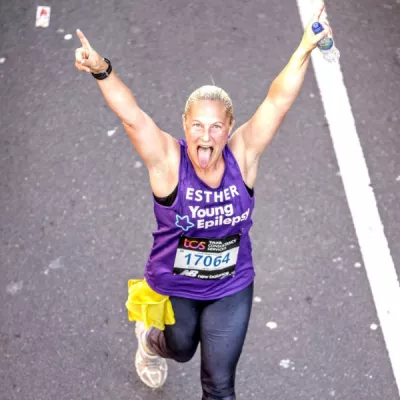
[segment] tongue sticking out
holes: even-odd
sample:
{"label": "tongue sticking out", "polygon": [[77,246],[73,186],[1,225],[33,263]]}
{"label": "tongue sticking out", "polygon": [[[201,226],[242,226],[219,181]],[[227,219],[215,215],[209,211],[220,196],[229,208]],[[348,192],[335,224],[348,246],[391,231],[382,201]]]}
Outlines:
{"label": "tongue sticking out", "polygon": [[198,150],[198,154],[200,166],[203,168],[206,168],[209,162],[211,156],[212,150],[211,148],[205,148],[199,147]]}

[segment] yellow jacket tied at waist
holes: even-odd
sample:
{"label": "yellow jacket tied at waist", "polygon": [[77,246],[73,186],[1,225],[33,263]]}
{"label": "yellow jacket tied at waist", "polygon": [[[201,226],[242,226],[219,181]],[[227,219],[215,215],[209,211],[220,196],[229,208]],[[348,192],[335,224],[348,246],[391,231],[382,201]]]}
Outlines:
{"label": "yellow jacket tied at waist", "polygon": [[161,330],[165,330],[165,325],[173,325],[175,322],[174,314],[171,302],[168,296],[162,295],[150,288],[145,279],[128,280],[128,299],[125,304],[128,311],[128,319],[131,321],[143,321],[147,330],[151,326]]}

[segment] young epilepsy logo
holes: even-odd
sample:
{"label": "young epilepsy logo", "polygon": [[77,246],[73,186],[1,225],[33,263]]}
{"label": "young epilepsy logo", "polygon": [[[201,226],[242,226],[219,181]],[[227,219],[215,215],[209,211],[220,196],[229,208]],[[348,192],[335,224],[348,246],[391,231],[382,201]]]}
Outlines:
{"label": "young epilepsy logo", "polygon": [[183,217],[177,214],[176,216],[176,220],[175,225],[180,228],[186,232],[187,231],[191,228],[195,226],[189,219],[189,218],[187,215],[183,216]]}
{"label": "young epilepsy logo", "polygon": [[[197,228],[206,229],[217,226],[228,225],[234,226],[240,222],[248,219],[250,212],[249,208],[243,213],[238,215],[236,214],[232,203],[226,203],[226,201],[240,195],[235,185],[232,185],[222,190],[213,192],[211,191],[196,190],[192,188],[187,188],[186,193],[186,199],[192,202],[205,203],[213,203],[212,207],[202,207],[199,205],[188,205],[189,215],[179,216],[181,215],[176,215],[176,221],[175,225],[185,231],[185,232],[196,226]],[[225,202],[224,206],[217,203],[221,203]]]}

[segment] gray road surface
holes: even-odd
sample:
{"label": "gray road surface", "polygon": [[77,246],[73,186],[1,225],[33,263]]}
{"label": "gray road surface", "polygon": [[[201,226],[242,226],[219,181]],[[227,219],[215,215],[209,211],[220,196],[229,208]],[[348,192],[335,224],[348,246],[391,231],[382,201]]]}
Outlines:
{"label": "gray road surface", "polygon": [[[141,277],[155,226],[147,174],[116,116],[108,109],[92,77],[74,70],[74,49],[80,45],[74,33],[77,27],[82,29],[99,53],[111,59],[115,69],[136,95],[139,103],[163,129],[178,137],[183,135],[180,118],[187,96],[200,85],[212,83],[210,76],[233,97],[238,125],[250,117],[264,97],[271,81],[281,70],[300,41],[302,30],[295,0],[132,1],[124,0],[50,1],[40,4],[52,6],[51,25],[45,29],[34,28],[36,1],[0,1],[0,56],[6,60],[0,67],[0,400],[117,400],[200,399],[199,354],[188,364],[170,363],[170,378],[162,390],[153,392],[142,385],[132,368],[136,344],[124,305],[128,279]],[[310,67],[301,94],[263,159],[256,188],[255,224],[252,234],[257,277],[255,294],[262,300],[254,304],[250,329],[237,373],[237,399],[312,400],[399,400],[398,394],[351,219],[312,67]],[[327,1],[328,13],[342,57],[341,65],[384,226],[398,273],[400,268],[400,203],[399,126],[400,59],[396,57],[400,41],[400,3],[396,0],[352,2],[339,0]],[[265,326],[270,320],[278,324],[274,331]],[[63,40],[66,33],[74,34],[73,40]]]}

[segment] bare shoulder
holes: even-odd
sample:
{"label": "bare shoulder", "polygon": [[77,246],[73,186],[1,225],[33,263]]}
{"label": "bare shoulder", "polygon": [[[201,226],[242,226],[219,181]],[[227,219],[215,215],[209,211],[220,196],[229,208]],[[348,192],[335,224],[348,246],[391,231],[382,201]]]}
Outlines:
{"label": "bare shoulder", "polygon": [[236,160],[240,169],[243,179],[247,186],[252,188],[254,186],[256,178],[258,164],[258,160],[252,156],[252,153],[246,150],[245,143],[243,136],[245,132],[246,124],[244,124],[235,131],[230,137],[228,141],[228,145]]}
{"label": "bare shoulder", "polygon": [[180,153],[180,145],[177,139],[165,132],[161,131],[166,138],[167,146],[166,157],[159,160],[150,167],[148,167],[151,188],[154,194],[159,197],[165,197],[172,193],[178,183],[179,177]]}
{"label": "bare shoulder", "polygon": [[245,124],[235,130],[230,136],[228,140],[228,144],[230,149],[235,156],[236,157],[240,155],[240,153],[244,153],[244,148],[243,133],[245,125]]}

